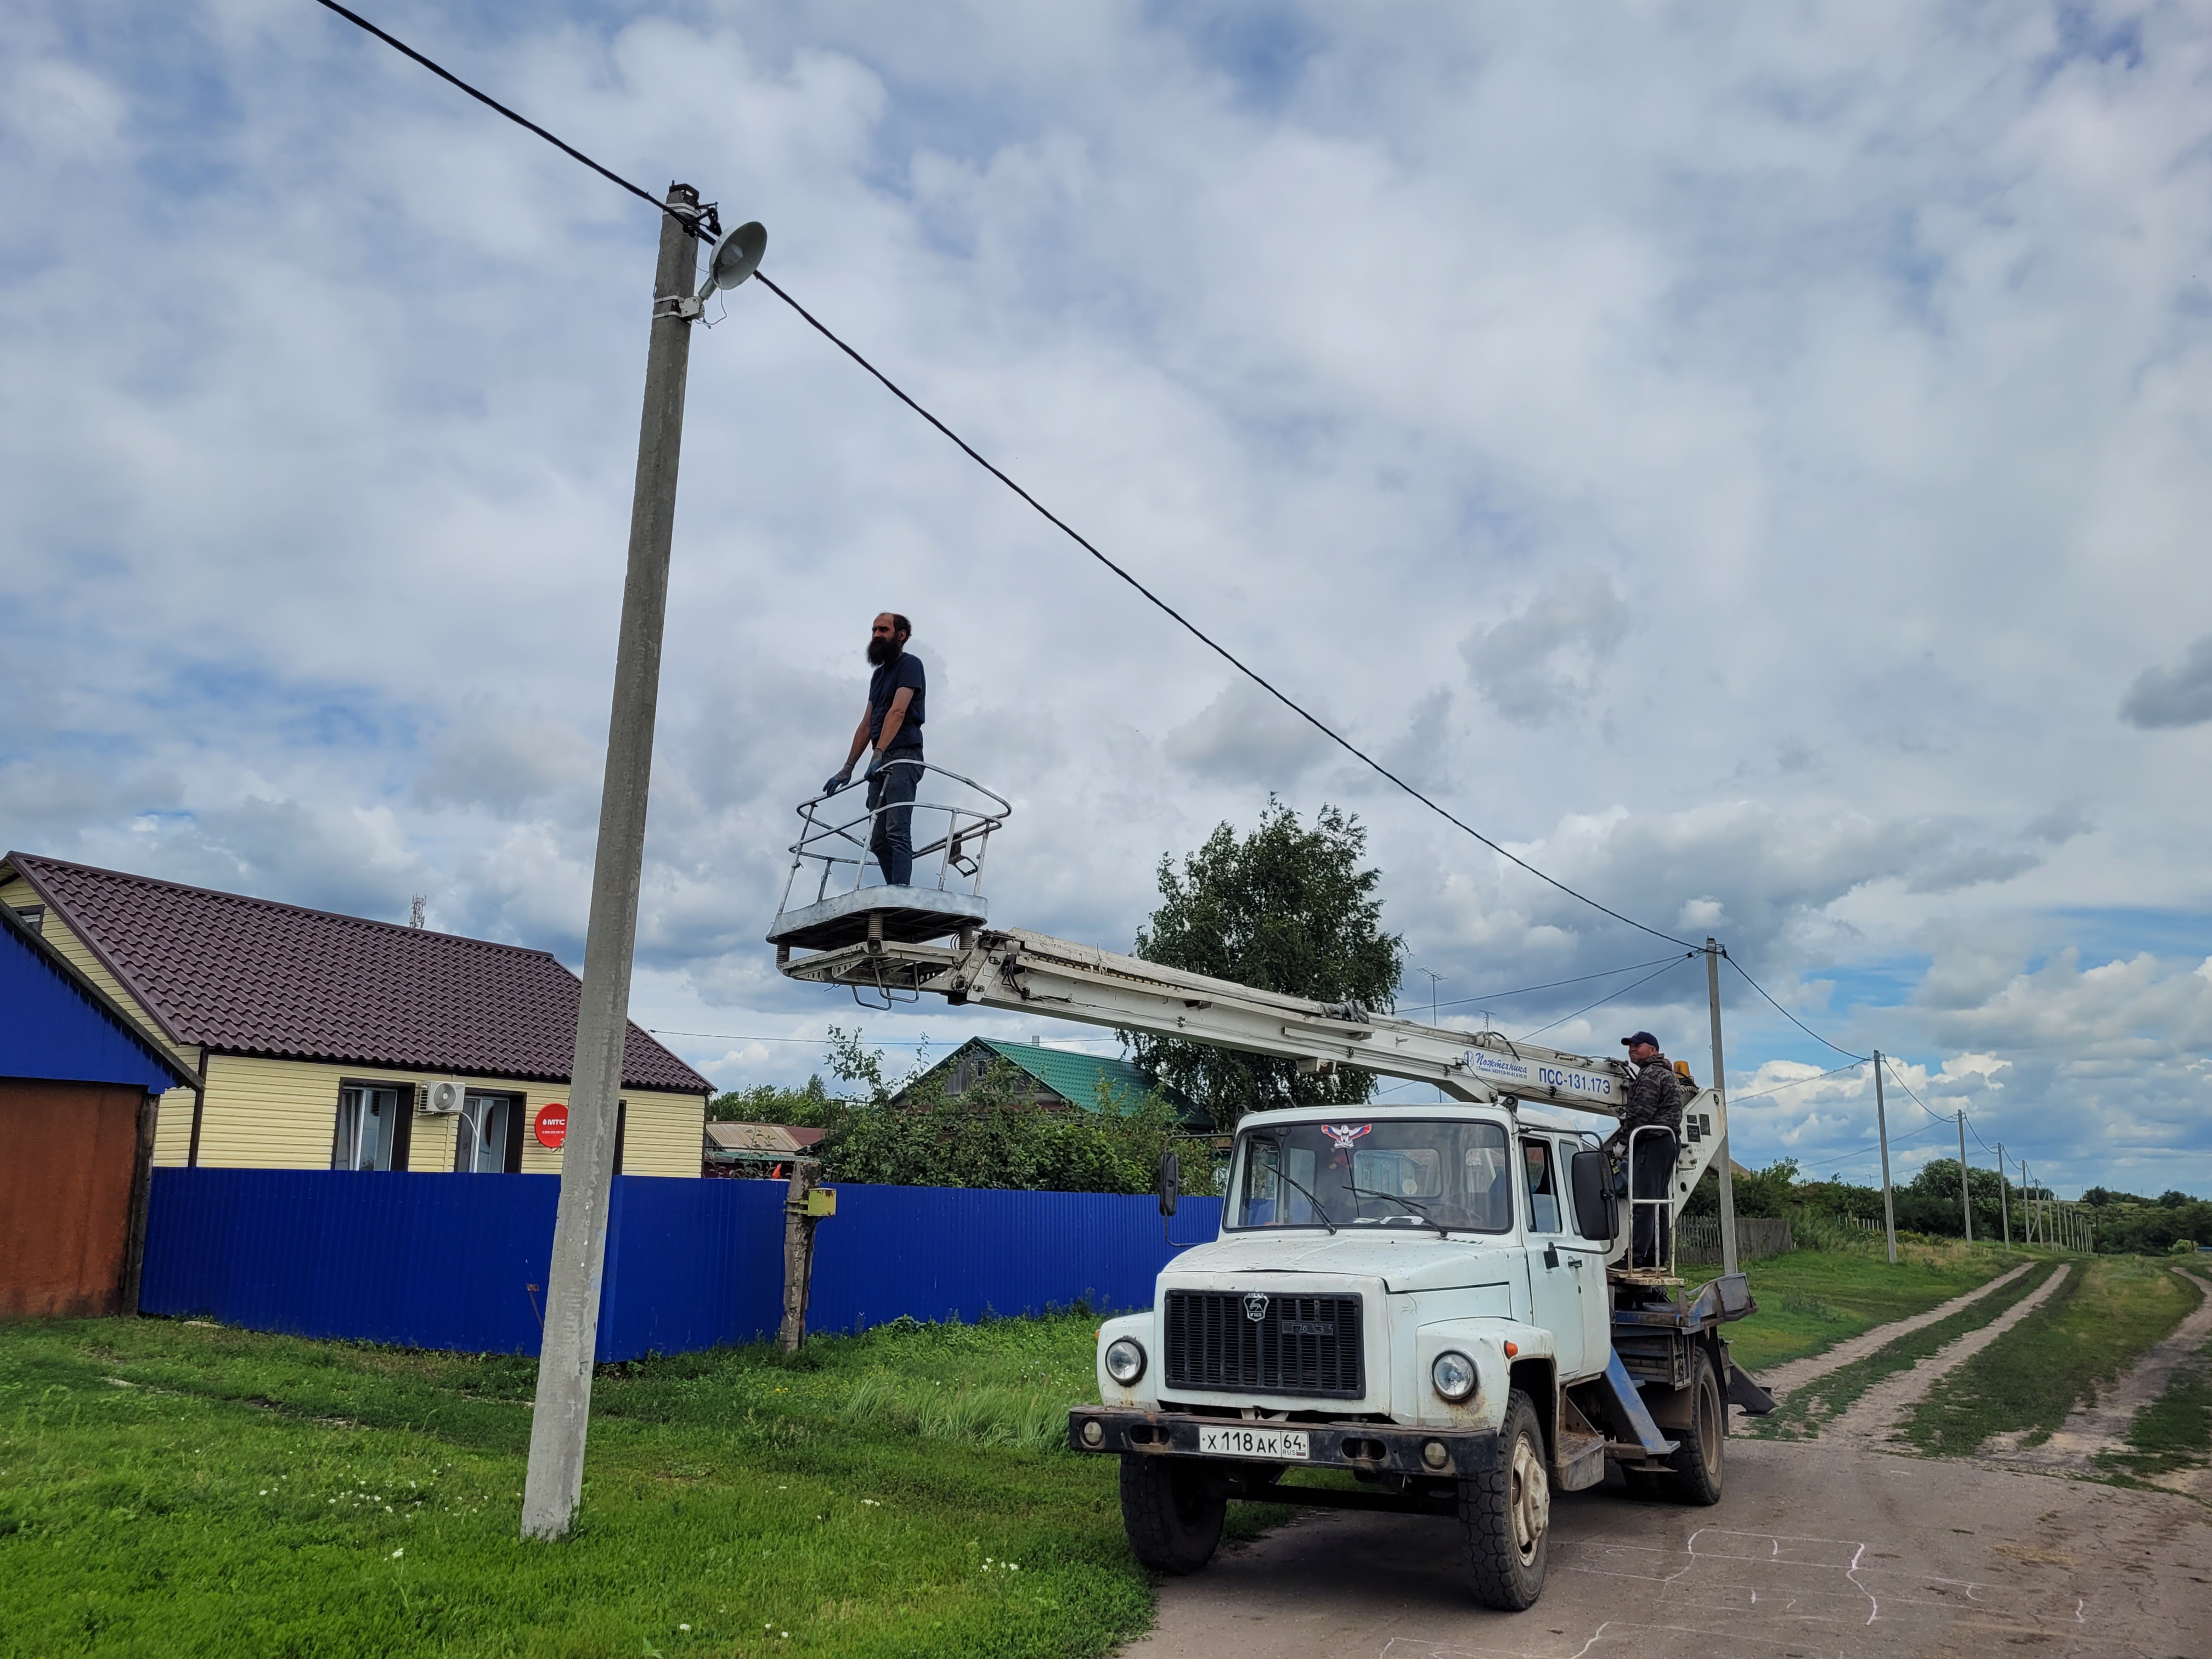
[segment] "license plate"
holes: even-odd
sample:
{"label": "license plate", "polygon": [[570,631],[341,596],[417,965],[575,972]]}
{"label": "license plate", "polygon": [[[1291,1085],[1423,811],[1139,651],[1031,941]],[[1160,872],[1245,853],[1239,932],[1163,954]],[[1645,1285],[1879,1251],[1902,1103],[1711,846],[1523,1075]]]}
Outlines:
{"label": "license plate", "polygon": [[1310,1459],[1309,1435],[1304,1431],[1241,1426],[1218,1428],[1200,1426],[1199,1449],[1201,1453],[1243,1458],[1276,1461],[1305,1461]]}

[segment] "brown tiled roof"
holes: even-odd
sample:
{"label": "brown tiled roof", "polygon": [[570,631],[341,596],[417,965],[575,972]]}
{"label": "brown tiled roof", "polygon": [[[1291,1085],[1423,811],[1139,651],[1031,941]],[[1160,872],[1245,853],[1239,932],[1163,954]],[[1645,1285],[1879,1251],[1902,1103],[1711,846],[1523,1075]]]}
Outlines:
{"label": "brown tiled roof", "polygon": [[[76,932],[173,1040],[229,1053],[348,1062],[524,1079],[568,1080],[580,994],[580,981],[549,953],[198,888],[13,852],[6,860]],[[633,1023],[628,1030],[623,1080],[626,1087],[708,1092],[711,1085]]]}

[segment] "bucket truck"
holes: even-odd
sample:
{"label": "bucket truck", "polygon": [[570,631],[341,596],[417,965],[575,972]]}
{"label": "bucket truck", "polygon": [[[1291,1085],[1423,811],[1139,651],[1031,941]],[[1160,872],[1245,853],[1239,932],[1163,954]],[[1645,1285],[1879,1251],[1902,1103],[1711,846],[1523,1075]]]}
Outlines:
{"label": "bucket truck", "polygon": [[[1674,1223],[1725,1138],[1724,1101],[1710,1087],[1690,1098],[1666,1195],[1624,1200],[1599,1134],[1526,1109],[1552,1108],[1613,1127],[1631,1074],[1625,1063],[1257,989],[1021,929],[991,927],[980,893],[981,851],[1006,816],[1003,799],[917,803],[946,817],[943,835],[919,848],[914,888],[860,886],[867,814],[841,823],[825,799],[807,803],[782,907],[769,933],[781,972],[800,981],[846,987],[876,1006],[924,996],[1292,1059],[1311,1075],[1348,1068],[1431,1084],[1446,1099],[1432,1104],[1301,1107],[1248,1113],[1234,1129],[1218,1235],[1176,1255],[1158,1276],[1152,1309],[1108,1320],[1097,1334],[1097,1401],[1069,1412],[1071,1450],[1118,1459],[1124,1526],[1139,1560],[1167,1574],[1198,1571],[1216,1551],[1230,1499],[1418,1513],[1457,1522],[1474,1598],[1502,1610],[1533,1605],[1545,1582],[1553,1495],[1596,1486],[1616,1467],[1633,1490],[1674,1502],[1710,1505],[1723,1494],[1729,1404],[1763,1413],[1773,1402],[1732,1360],[1722,1329],[1756,1307],[1741,1273],[1690,1286],[1674,1271]],[[1632,1262],[1626,1208],[1652,1209],[1652,1259]],[[1179,1160],[1162,1157],[1161,1212],[1172,1218],[1179,1198]],[[1346,1471],[1352,1484],[1304,1485],[1296,1471]]]}

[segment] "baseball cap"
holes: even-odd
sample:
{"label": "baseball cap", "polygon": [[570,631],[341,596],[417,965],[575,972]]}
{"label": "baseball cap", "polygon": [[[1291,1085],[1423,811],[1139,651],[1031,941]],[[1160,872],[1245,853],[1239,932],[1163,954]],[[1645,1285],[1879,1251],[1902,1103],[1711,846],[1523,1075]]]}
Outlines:
{"label": "baseball cap", "polygon": [[1638,1031],[1620,1039],[1622,1045],[1627,1047],[1645,1044],[1656,1048],[1661,1046],[1654,1035],[1648,1031]]}

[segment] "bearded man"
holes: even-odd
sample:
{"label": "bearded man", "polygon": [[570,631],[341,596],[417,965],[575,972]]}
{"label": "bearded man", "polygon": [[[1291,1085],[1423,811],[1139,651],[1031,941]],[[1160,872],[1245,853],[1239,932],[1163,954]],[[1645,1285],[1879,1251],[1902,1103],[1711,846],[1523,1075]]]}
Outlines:
{"label": "bearded man", "polygon": [[888,886],[909,886],[913,860],[911,836],[912,806],[922,768],[926,683],[922,661],[906,647],[913,629],[906,616],[886,612],[874,618],[866,657],[873,668],[867,699],[842,769],[825,781],[823,794],[833,794],[850,783],[854,769],[865,750],[871,754],[866,775],[872,825],[869,844]]}

